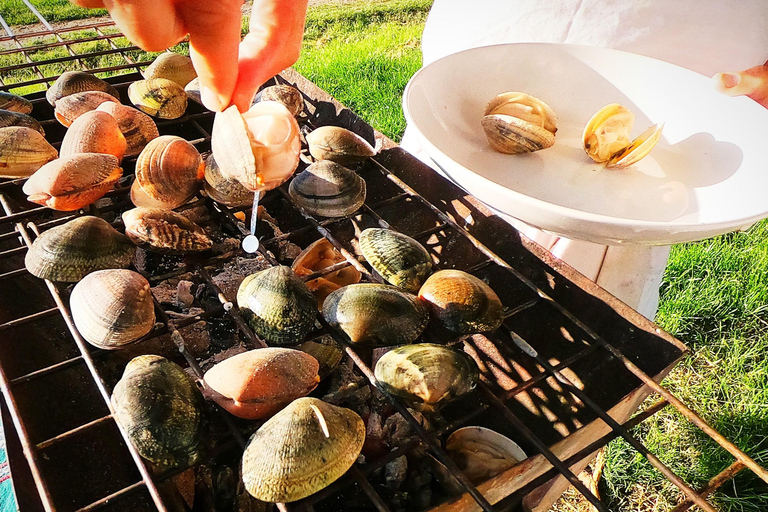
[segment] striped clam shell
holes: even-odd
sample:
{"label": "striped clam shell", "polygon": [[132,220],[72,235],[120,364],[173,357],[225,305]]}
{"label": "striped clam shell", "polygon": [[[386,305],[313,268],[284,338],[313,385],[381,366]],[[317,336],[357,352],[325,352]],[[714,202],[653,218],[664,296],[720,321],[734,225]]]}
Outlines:
{"label": "striped clam shell", "polygon": [[44,130],[38,121],[29,115],[11,110],[0,109],[0,128],[14,126],[18,126],[30,128],[38,131],[41,135],[45,135]]}
{"label": "striped clam shell", "polygon": [[342,217],[355,212],[363,205],[366,197],[366,185],[364,180],[353,171],[334,162],[325,160],[314,162],[292,180],[289,187],[289,193],[294,200],[311,214],[327,217]]}
{"label": "striped clam shell", "polygon": [[151,140],[159,137],[158,129],[154,121],[151,117],[135,108],[117,103],[105,102],[100,105],[96,110],[108,113],[116,120],[119,128],[125,138],[127,145],[125,156],[129,157],[138,155]]}
{"label": "striped clam shell", "polygon": [[299,117],[303,114],[305,105],[303,96],[297,88],[286,84],[280,84],[263,88],[255,98],[259,101],[277,101],[287,108],[294,117]]}
{"label": "striped clam shell", "polygon": [[21,96],[6,92],[0,90],[0,109],[11,111],[23,114],[29,114],[33,111],[33,106],[32,102]]}
{"label": "striped clam shell", "polygon": [[140,110],[152,116],[164,119],[175,119],[184,115],[187,105],[187,97],[183,87],[171,80],[164,78],[154,78],[133,82],[128,89],[128,95],[131,102]]}
{"label": "striped clam shell", "polygon": [[87,112],[94,110],[105,102],[111,102],[118,103],[117,99],[107,93],[98,91],[88,91],[69,95],[57,100],[54,114],[61,124],[68,127],[81,115]]}
{"label": "striped clam shell", "polygon": [[0,178],[22,178],[30,176],[45,164],[57,158],[59,152],[38,132],[31,128],[16,126],[0,127]]}
{"label": "striped clam shell", "polygon": [[74,94],[89,91],[97,91],[106,93],[119,100],[119,95],[116,89],[110,84],[90,73],[86,73],[81,71],[68,71],[61,74],[46,92],[46,100],[54,107],[57,101],[64,97]]}
{"label": "striped clam shell", "polygon": [[360,249],[367,262],[389,283],[412,293],[417,293],[431,271],[432,267],[432,260],[428,252],[419,242],[408,236],[390,229],[368,228],[362,232],[359,238]]}
{"label": "striped clam shell", "polygon": [[205,159],[205,175],[204,188],[209,197],[219,203],[232,207],[252,205],[254,197],[254,192],[248,190],[236,179],[225,177],[222,173],[212,153]]}
{"label": "striped clam shell", "polygon": [[179,254],[209,250],[212,246],[212,241],[203,229],[183,215],[167,209],[138,207],[124,212],[122,218],[125,225],[125,233],[135,244],[153,251],[168,254]]}
{"label": "striped clam shell", "polygon": [[176,208],[187,202],[200,189],[200,183],[204,176],[204,165],[200,154],[194,146],[181,137],[169,135],[165,135],[153,139],[146,145],[137,158],[135,172],[136,178],[131,189],[131,200],[137,206],[149,207]]}
{"label": "striped clam shell", "polygon": [[526,153],[548,148],[554,144],[557,127],[557,118],[551,107],[541,100],[522,92],[507,92],[498,95],[489,102],[481,122],[490,146],[497,151],[508,154]]}

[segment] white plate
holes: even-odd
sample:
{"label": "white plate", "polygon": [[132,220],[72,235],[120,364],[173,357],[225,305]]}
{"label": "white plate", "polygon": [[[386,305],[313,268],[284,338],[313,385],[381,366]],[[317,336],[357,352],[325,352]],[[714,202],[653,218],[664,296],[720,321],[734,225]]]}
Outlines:
{"label": "white plate", "polygon": [[[603,243],[669,244],[696,240],[748,227],[768,215],[768,111],[748,98],[730,98],[715,92],[710,78],[666,62],[616,50],[564,44],[504,44],[473,49],[454,54],[426,66],[414,75],[404,92],[404,113],[424,150],[449,177],[473,195],[498,210],[540,228],[569,237]],[[522,91],[546,101],[558,115],[558,130],[554,147],[526,155],[504,155],[489,148],[480,122],[487,101],[504,91]],[[666,122],[662,138],[651,154],[634,166],[621,170],[607,170],[587,157],[580,142],[584,125],[599,108],[613,102],[623,104],[636,115],[633,138],[655,122]]]}

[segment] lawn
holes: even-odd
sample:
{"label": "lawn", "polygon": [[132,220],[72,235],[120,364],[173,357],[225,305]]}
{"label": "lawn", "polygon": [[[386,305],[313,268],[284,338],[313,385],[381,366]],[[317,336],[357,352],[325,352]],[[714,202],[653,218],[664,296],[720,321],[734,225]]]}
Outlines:
{"label": "lawn", "polygon": [[[763,222],[746,231],[674,247],[662,286],[657,324],[690,346],[692,355],[679,365],[664,383],[711,424],[764,465],[768,465],[768,281],[768,223]],[[420,36],[431,0],[388,0],[313,7],[309,12],[302,56],[295,68],[385,134],[398,141],[405,127],[400,102],[405,83],[420,66]],[[726,453],[677,414],[667,409],[633,431],[670,467],[697,488],[733,461]],[[608,446],[601,492],[614,510],[669,512],[680,499],[676,489],[623,441],[615,441]],[[712,497],[713,504],[724,512],[768,511],[768,487],[746,471]],[[50,20],[71,19],[85,14],[62,0],[33,0]],[[0,0],[0,14],[11,23],[27,23],[34,20],[23,14],[21,0]],[[38,61],[67,54],[61,48],[31,56]],[[110,65],[115,56],[86,60],[88,67]],[[1,77],[8,82],[27,80],[30,75],[12,72]],[[56,74],[64,69],[53,64],[45,67],[44,73]],[[0,54],[0,68],[15,63]],[[140,51],[128,52],[133,59],[147,59]],[[106,42],[94,42],[90,48],[107,49]],[[116,43],[129,47],[128,41],[117,39]]]}

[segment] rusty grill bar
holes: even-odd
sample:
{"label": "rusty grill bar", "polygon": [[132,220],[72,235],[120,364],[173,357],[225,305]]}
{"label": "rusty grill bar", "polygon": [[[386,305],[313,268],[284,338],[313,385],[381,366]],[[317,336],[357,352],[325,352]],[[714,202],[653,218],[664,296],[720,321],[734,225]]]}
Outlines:
{"label": "rusty grill bar", "polygon": [[[399,400],[380,389],[365,356],[318,316],[322,329],[310,336],[329,334],[344,347],[344,351],[373,389],[382,394],[409,424],[416,435],[378,459],[355,465],[347,474],[323,490],[296,503],[277,505],[282,510],[306,510],[356,484],[376,511],[389,511],[387,503],[368,478],[397,457],[424,448],[450,471],[465,491],[465,495],[436,507],[440,510],[505,510],[519,506],[524,496],[557,475],[563,475],[600,511],[609,510],[570,470],[612,439],[622,436],[680,489],[688,499],[675,510],[682,511],[695,504],[704,510],[713,511],[705,497],[746,467],[768,483],[768,472],[720,435],[652,378],[663,369],[643,370],[639,355],[608,341],[603,332],[626,331],[626,336],[660,340],[682,353],[685,348],[669,336],[654,330],[654,326],[528,241],[518,241],[524,256],[503,246],[517,235],[511,227],[500,228],[505,236],[489,238],[482,224],[495,225],[490,213],[459,190],[433,174],[426,179],[419,163],[385,142],[386,151],[363,165],[359,173],[389,191],[378,193],[357,214],[341,219],[316,219],[292,202],[285,186],[269,193],[261,203],[269,212],[271,205],[287,205],[300,215],[303,223],[262,241],[258,254],[271,265],[282,264],[273,253],[281,242],[319,235],[326,238],[346,257],[346,262],[305,277],[305,281],[352,264],[370,281],[380,281],[339,236],[368,218],[370,224],[404,231],[429,247],[428,241],[435,237],[442,243],[439,268],[455,267],[487,276],[497,271],[507,274],[527,293],[527,300],[506,301],[505,326],[488,337],[466,336],[449,342],[476,351],[487,342],[504,352],[505,362],[526,361],[536,370],[510,387],[500,389],[491,382],[480,385],[483,401],[430,434]],[[57,362],[10,377],[4,360],[0,360],[0,386],[44,510],[89,510],[117,506],[144,492],[149,498],[140,502],[168,511],[160,488],[178,472],[152,475],[115,420],[109,401],[110,387],[102,374],[111,354],[88,346],[72,324],[65,287],[47,281],[46,287],[54,306],[1,320],[0,333],[61,318],[79,352]],[[87,70],[96,74],[141,69],[151,61],[135,61],[127,53],[137,48],[115,44],[121,34],[103,32],[114,25],[106,20],[56,29],[27,0],[23,0],[45,29],[16,34],[0,16],[6,36],[0,37],[0,55],[20,55],[27,62],[0,69],[0,91],[53,82],[57,75],[45,75],[40,66],[69,63],[79,66],[87,56],[119,55],[125,63]],[[122,448],[128,452],[139,478],[88,503],[58,503],[45,469],[46,451],[84,435],[100,436],[105,426],[114,426],[124,438]],[[697,494],[627,431],[670,404],[736,458],[734,462]],[[442,449],[440,439],[457,427],[469,424],[490,410],[504,418],[535,451],[527,460],[499,476],[502,483],[517,479],[504,496],[471,484]],[[0,246],[0,281],[5,289],[20,279],[30,279],[21,258],[38,233],[83,214],[105,216],[129,208],[128,194],[135,158],[124,161],[125,174],[107,206],[66,214],[52,214],[49,209],[30,206],[18,192],[24,180],[0,181],[0,203],[6,215],[0,218],[0,244],[19,243],[16,247]],[[33,439],[18,395],[20,387],[78,368],[84,364],[108,411],[42,440]],[[562,398],[591,412],[607,424],[605,432],[575,451],[541,439],[508,403],[553,380],[562,388]],[[164,275],[146,275],[152,284],[189,272],[198,277],[220,304],[194,316],[172,317],[155,298],[158,325],[137,344],[168,334],[198,379],[203,378],[197,359],[189,352],[181,330],[203,320],[226,317],[233,321],[249,349],[267,345],[249,328],[230,298],[217,286],[210,274],[238,255],[234,253],[205,260],[193,259]],[[567,373],[580,364],[591,364],[604,359],[625,368],[628,376],[662,397],[658,402],[625,421],[617,421]],[[541,308],[551,309],[584,334],[584,346],[561,359],[542,354],[525,332],[525,318]],[[275,80],[295,82],[316,112],[304,124],[341,124],[370,138],[373,130],[293,72]],[[209,149],[212,113],[194,106],[179,120],[157,122],[161,133],[180,134],[203,151]],[[204,205],[224,230],[241,238],[248,233],[245,224],[233,214],[247,209],[228,209],[200,195],[188,207]],[[241,451],[254,424],[245,428],[220,409],[217,415],[229,432],[217,442],[214,452]],[[419,229],[404,226],[380,212],[398,205],[408,205],[435,217],[434,225]],[[40,92],[32,95],[36,115],[48,132],[49,140],[57,147],[63,134]],[[602,302],[597,315],[568,303],[570,294]],[[76,44],[106,40],[111,48],[78,55]],[[18,83],[8,83],[7,71],[32,70],[38,77]],[[473,249],[468,262],[450,259],[451,243]],[[69,56],[35,60],[36,52],[64,46]],[[125,98],[125,88],[140,75],[135,73],[110,79]],[[61,35],[78,30],[93,30],[98,35],[69,40]],[[614,320],[622,325],[612,331],[603,324]],[[56,42],[35,42],[43,36],[55,36]],[[0,339],[0,344],[13,344],[16,339]],[[429,180],[427,184],[413,183],[418,177]]]}

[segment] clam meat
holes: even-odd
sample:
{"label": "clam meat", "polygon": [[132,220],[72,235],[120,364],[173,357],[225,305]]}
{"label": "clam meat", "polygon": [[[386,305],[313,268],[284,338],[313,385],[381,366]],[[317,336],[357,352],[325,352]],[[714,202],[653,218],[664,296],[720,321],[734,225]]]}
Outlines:
{"label": "clam meat", "polygon": [[90,273],[98,270],[116,268],[126,268],[131,264],[136,248],[127,237],[116,230],[105,220],[92,216],[82,216],[45,231],[35,239],[25,258],[25,264],[28,271],[39,278],[62,282],[77,282]]}
{"label": "clam meat", "polygon": [[155,60],[144,70],[143,75],[145,79],[161,78],[168,79],[178,84],[183,88],[191,81],[197,77],[192,61],[188,56],[168,51],[166,51],[157,56]]}
{"label": "clam meat", "polygon": [[255,104],[246,112],[241,115],[235,106],[231,106],[222,112],[217,113],[214,122],[211,143],[213,154],[224,177],[236,179],[247,189],[253,191],[265,191],[274,189],[290,178],[295,171],[298,164],[301,146],[298,123],[288,110],[281,104],[273,101],[264,101]]}
{"label": "clam meat", "polygon": [[377,346],[387,346],[407,344],[411,343],[419,337],[427,325],[429,318],[428,310],[419,298],[390,285],[360,283],[346,286],[331,293],[326,299],[323,305],[323,316],[330,325],[345,333],[353,344]]}
{"label": "clam meat", "polygon": [[212,153],[205,159],[204,189],[208,196],[215,201],[230,207],[247,206],[252,204],[254,197],[254,192],[247,189],[236,179],[225,177],[222,173]]}
{"label": "clam meat", "polygon": [[[321,238],[311,244],[299,254],[292,264],[293,271],[299,276],[306,276],[323,270],[333,265],[346,261],[345,257],[325,238]],[[304,282],[317,300],[318,306],[321,310],[326,297],[333,291],[350,284],[359,283],[362,274],[350,264],[339,269]]]}
{"label": "clam meat", "polygon": [[135,179],[131,189],[131,199],[134,205],[142,207],[157,207],[169,209],[177,208],[187,202],[200,188],[205,169],[201,156],[194,146],[181,137],[169,135],[164,135],[151,140],[140,153],[136,161]]}
{"label": "clam meat", "polygon": [[0,127],[0,178],[22,178],[30,176],[45,164],[57,158],[58,152],[39,132],[31,128],[16,126]]}
{"label": "clam meat", "polygon": [[465,353],[440,345],[425,343],[397,347],[384,354],[377,362],[374,373],[377,380],[384,390],[407,401],[410,405],[418,410],[430,412],[445,404],[470,392],[476,387],[479,377],[479,371],[473,360]]}
{"label": "clam meat", "polygon": [[0,128],[6,127],[17,126],[30,128],[38,131],[41,135],[45,135],[44,130],[38,121],[29,115],[22,113],[9,110],[0,109]]}
{"label": "clam meat", "polygon": [[118,349],[141,338],[151,331],[155,322],[155,312],[149,282],[138,273],[125,269],[108,269],[93,272],[84,277],[74,288],[70,297],[70,307],[75,326],[84,339],[96,347],[109,350]]}
{"label": "clam meat", "polygon": [[316,398],[305,397],[297,399],[262,425],[250,439],[242,459],[242,477],[246,490],[254,497],[265,502],[292,502],[310,495],[326,487],[343,475],[357,460],[365,440],[365,424],[358,414],[348,409],[331,405]]}
{"label": "clam meat", "polygon": [[131,360],[127,365],[123,375],[114,388],[111,400],[117,419],[142,457],[155,464],[159,470],[182,469],[198,463],[205,454],[207,431],[204,415],[204,400],[194,381],[176,364],[160,356],[152,355],[142,355]]}
{"label": "clam meat", "polygon": [[376,149],[362,137],[351,131],[337,126],[322,126],[309,133],[306,138],[310,153],[316,160],[330,160],[344,166],[353,166],[376,154]]}
{"label": "clam meat", "polygon": [[217,364],[205,373],[204,380],[217,404],[235,416],[247,419],[257,419],[269,417],[297,398],[305,396],[315,388],[320,380],[318,375],[319,363],[314,357],[302,351],[278,347],[267,347],[253,350],[235,355]]}
{"label": "clam meat", "polygon": [[153,78],[134,82],[128,87],[128,96],[133,105],[142,111],[152,116],[164,119],[175,119],[180,117],[185,113],[187,105],[187,96],[182,86],[171,80],[164,78]]}
{"label": "clam meat", "polygon": [[359,237],[360,249],[367,262],[389,283],[412,293],[417,293],[431,271],[432,267],[432,260],[428,252],[419,242],[408,236],[390,229],[368,228],[361,233]]}
{"label": "clam meat", "polygon": [[419,291],[419,296],[427,304],[434,319],[448,331],[458,334],[464,334],[490,332],[496,330],[501,324],[503,320],[503,305],[495,292],[482,280],[470,274],[457,270],[441,270],[431,275],[426,281]]}
{"label": "clam meat", "polygon": [[652,126],[636,138],[630,142],[630,135],[634,122],[635,116],[630,110],[621,105],[614,103],[605,106],[594,115],[587,124],[583,133],[583,144],[585,152],[596,162],[604,164],[608,168],[623,168],[631,166],[641,160],[653,149],[660,139],[663,127],[663,123]]}
{"label": "clam meat", "polygon": [[341,217],[352,214],[363,205],[366,195],[366,185],[364,180],[354,172],[332,161],[317,161],[310,165],[293,179],[289,187],[289,193],[296,203],[300,205],[311,214],[327,217]]}
{"label": "clam meat", "polygon": [[110,114],[98,110],[94,110],[79,116],[70,126],[65,134],[61,144],[60,153],[61,158],[80,153],[97,153],[110,154],[116,157],[119,163],[122,160],[127,148],[127,142],[119,127],[117,122]]}
{"label": "clam meat", "polygon": [[295,87],[285,84],[279,84],[263,88],[256,97],[258,101],[277,101],[287,108],[294,117],[300,117],[304,111],[304,98],[300,91]]}
{"label": "clam meat", "polygon": [[33,106],[32,102],[23,97],[11,93],[0,91],[0,109],[25,114],[29,114],[33,111]]}
{"label": "clam meat", "polygon": [[57,101],[69,95],[90,91],[104,92],[119,100],[119,95],[116,89],[108,83],[92,74],[79,71],[68,71],[61,74],[46,92],[46,98],[51,106],[56,106]]}
{"label": "clam meat", "polygon": [[248,276],[241,283],[237,293],[237,303],[252,329],[265,341],[279,345],[299,344],[313,328],[317,311],[317,301],[302,280],[287,266],[275,266]]}
{"label": "clam meat", "polygon": [[119,128],[125,138],[127,146],[125,156],[137,156],[145,146],[152,140],[160,136],[156,125],[150,116],[134,108],[117,103],[110,102],[106,102],[99,105],[96,110],[108,113],[116,120]]}
{"label": "clam meat", "polygon": [[208,250],[212,247],[212,242],[205,230],[183,215],[167,209],[151,207],[137,207],[123,213],[122,218],[125,225],[125,233],[135,244],[153,251],[166,254],[181,254],[189,252],[196,252]]}
{"label": "clam meat", "polygon": [[514,154],[527,153],[551,147],[555,141],[555,134],[557,130],[557,116],[548,104],[537,98],[521,92],[507,92],[498,95],[487,104],[481,123],[489,143],[494,150],[508,154]]}
{"label": "clam meat", "polygon": [[107,93],[96,91],[87,91],[69,95],[57,100],[54,114],[57,120],[63,125],[68,127],[81,115],[85,113],[96,109],[103,103],[108,102],[119,103],[118,99]]}

